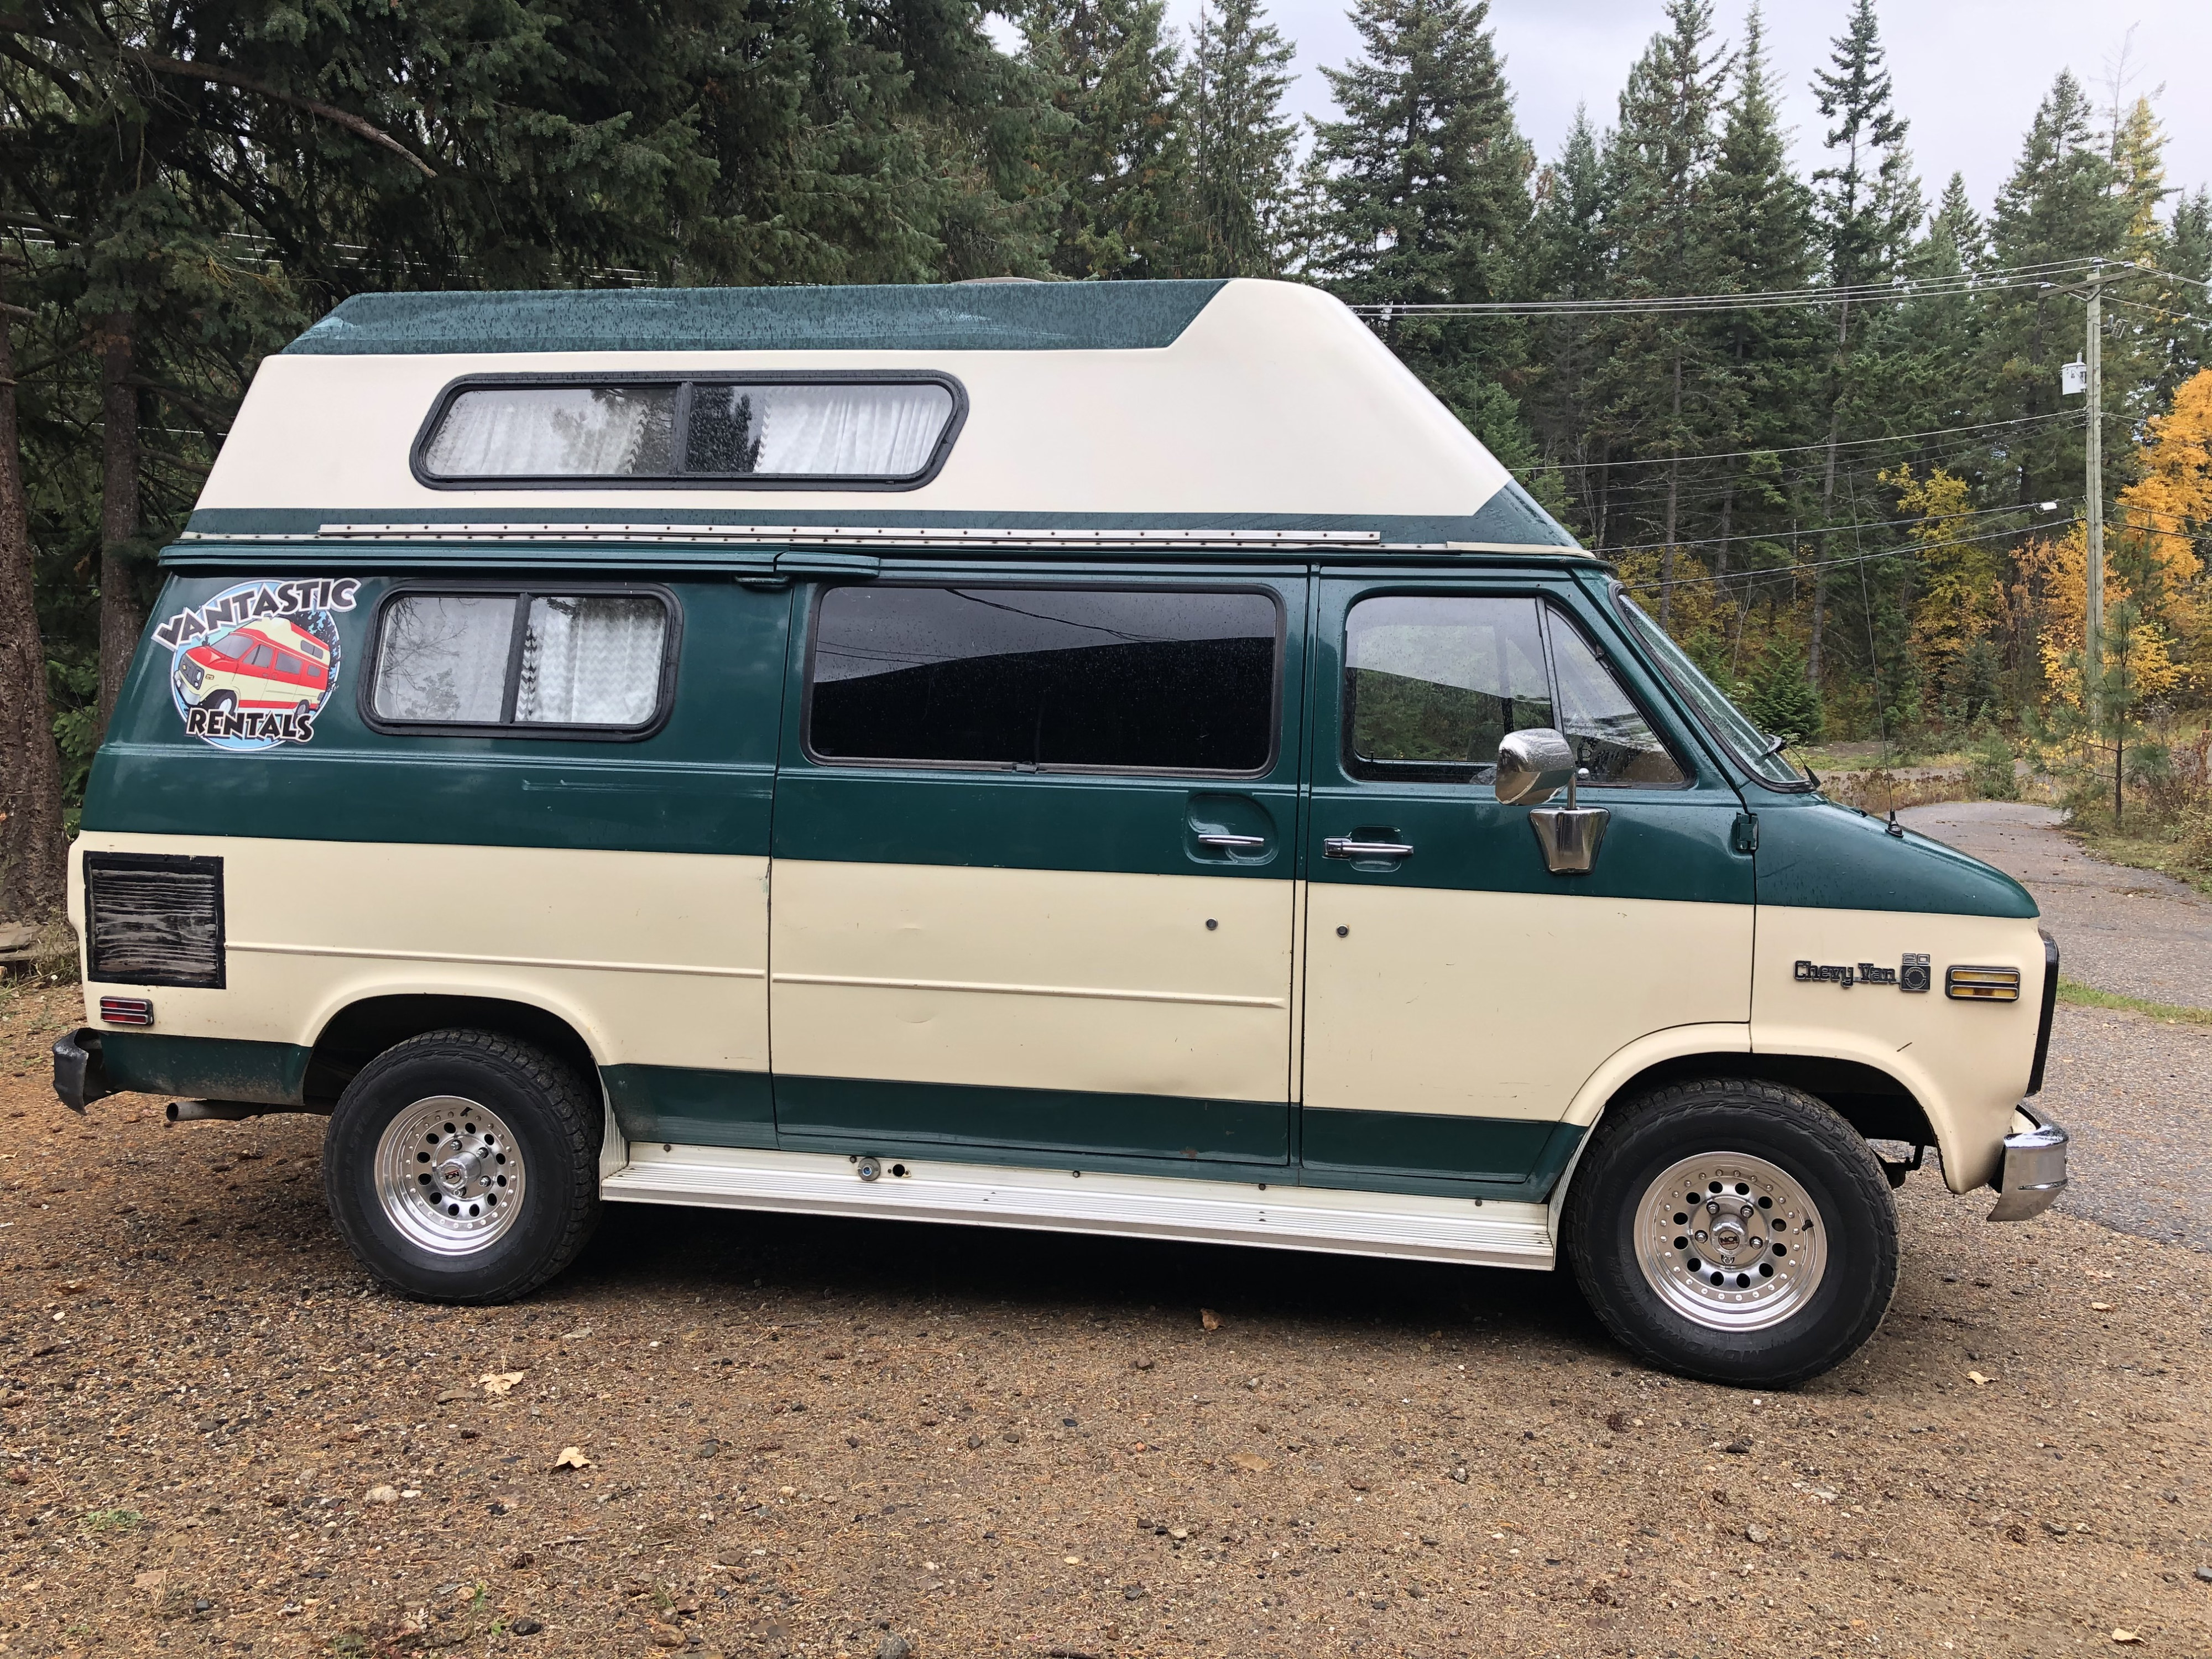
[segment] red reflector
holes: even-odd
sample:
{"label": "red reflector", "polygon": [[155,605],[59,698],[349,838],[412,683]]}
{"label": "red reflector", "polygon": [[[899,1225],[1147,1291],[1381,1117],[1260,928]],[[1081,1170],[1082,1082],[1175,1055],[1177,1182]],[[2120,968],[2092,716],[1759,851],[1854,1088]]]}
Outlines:
{"label": "red reflector", "polygon": [[149,999],[103,996],[99,1003],[100,1018],[106,1023],[127,1026],[150,1027],[154,1024],[154,1009]]}

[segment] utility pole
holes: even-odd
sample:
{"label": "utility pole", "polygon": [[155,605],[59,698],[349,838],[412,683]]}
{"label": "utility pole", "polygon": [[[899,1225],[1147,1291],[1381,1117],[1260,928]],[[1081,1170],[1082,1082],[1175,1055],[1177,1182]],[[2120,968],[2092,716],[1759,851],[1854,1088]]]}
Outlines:
{"label": "utility pole", "polygon": [[2105,565],[2101,459],[2101,265],[2089,271],[2087,296],[2086,390],[2086,524],[2087,539],[2084,650],[2084,711],[2094,730],[2097,716],[2098,689],[2101,678],[2101,638],[2104,629]]}

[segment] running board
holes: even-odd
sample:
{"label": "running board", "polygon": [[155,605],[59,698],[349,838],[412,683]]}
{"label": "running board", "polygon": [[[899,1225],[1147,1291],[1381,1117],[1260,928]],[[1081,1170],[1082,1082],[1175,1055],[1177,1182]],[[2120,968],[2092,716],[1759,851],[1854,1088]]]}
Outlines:
{"label": "running board", "polygon": [[[1042,1230],[1233,1244],[1546,1270],[1556,1259],[1546,1205],[951,1163],[860,1159],[846,1156],[677,1146],[634,1160],[603,1178],[606,1200]],[[876,1169],[876,1179],[862,1179],[863,1167]]]}

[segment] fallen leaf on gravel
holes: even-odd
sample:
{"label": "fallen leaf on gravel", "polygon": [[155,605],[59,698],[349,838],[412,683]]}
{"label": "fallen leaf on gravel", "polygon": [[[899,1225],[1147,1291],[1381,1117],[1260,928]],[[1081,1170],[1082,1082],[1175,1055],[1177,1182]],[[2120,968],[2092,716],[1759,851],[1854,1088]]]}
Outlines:
{"label": "fallen leaf on gravel", "polygon": [[133,1588],[146,1590],[159,1589],[167,1581],[169,1571],[166,1569],[156,1569],[137,1573],[133,1579]]}
{"label": "fallen leaf on gravel", "polygon": [[2102,1312],[2112,1310],[2114,1304],[2101,1301],[2093,1301],[2090,1304],[2091,1310]]}
{"label": "fallen leaf on gravel", "polygon": [[574,1340],[590,1337],[593,1334],[592,1328],[587,1327],[562,1334],[562,1340]]}
{"label": "fallen leaf on gravel", "polygon": [[1238,1452],[1231,1455],[1228,1461],[1232,1467],[1240,1471],[1249,1474],[1265,1473],[1272,1467],[1267,1460],[1250,1453]]}
{"label": "fallen leaf on gravel", "polygon": [[565,1468],[581,1469],[592,1467],[591,1461],[585,1455],[581,1448],[571,1445],[563,1448],[555,1461],[553,1467],[556,1470]]}
{"label": "fallen leaf on gravel", "polygon": [[2130,1630],[2115,1628],[2111,1634],[2111,1640],[2116,1644],[2140,1644],[2143,1639],[2136,1632]]}
{"label": "fallen leaf on gravel", "polygon": [[517,1371],[488,1373],[480,1376],[477,1381],[492,1397],[504,1397],[515,1384],[524,1380],[525,1373]]}
{"label": "fallen leaf on gravel", "polygon": [[1971,1381],[1978,1386],[1986,1385],[1990,1380],[1987,1376],[1977,1370],[1970,1370],[1967,1374]]}
{"label": "fallen leaf on gravel", "polygon": [[386,1504],[397,1503],[399,1498],[398,1490],[387,1484],[380,1484],[368,1489],[365,1495],[365,1501],[372,1504]]}
{"label": "fallen leaf on gravel", "polygon": [[1221,1322],[1219,1315],[1213,1310],[1203,1308],[1200,1310],[1200,1322],[1203,1328],[1210,1332],[1218,1329]]}

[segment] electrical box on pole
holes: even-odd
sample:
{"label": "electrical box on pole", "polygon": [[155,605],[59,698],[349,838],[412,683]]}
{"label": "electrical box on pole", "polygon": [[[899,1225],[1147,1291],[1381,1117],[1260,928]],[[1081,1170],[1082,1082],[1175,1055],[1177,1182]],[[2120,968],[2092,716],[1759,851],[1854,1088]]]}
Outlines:
{"label": "electrical box on pole", "polygon": [[2087,389],[2088,379],[2088,368],[2086,361],[2078,359],[2062,365],[2062,396],[2075,396],[2084,394]]}

